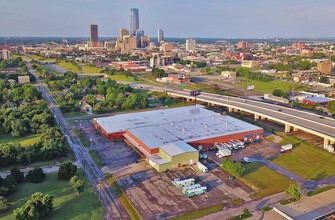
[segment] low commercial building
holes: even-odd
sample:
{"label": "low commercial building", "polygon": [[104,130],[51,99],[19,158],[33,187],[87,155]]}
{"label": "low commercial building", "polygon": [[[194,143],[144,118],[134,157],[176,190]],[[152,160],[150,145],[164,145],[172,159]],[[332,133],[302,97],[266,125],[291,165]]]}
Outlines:
{"label": "low commercial building", "polygon": [[25,84],[30,83],[30,77],[28,76],[18,76],[18,80],[19,84]]}
{"label": "low commercial building", "polygon": [[237,72],[235,71],[221,71],[221,76],[225,77],[226,78],[236,78],[237,76]]}
{"label": "low commercial building", "polygon": [[231,117],[219,114],[206,109],[202,106],[192,106],[135,113],[124,114],[101,118],[97,118],[93,119],[93,125],[108,141],[123,139],[150,163],[159,172],[198,162],[199,152],[195,149],[204,149],[212,147],[215,142],[226,142],[232,139],[236,139],[243,140],[245,136],[259,134],[263,133],[263,129]]}
{"label": "low commercial building", "polygon": [[314,106],[315,104],[326,105],[327,105],[329,101],[330,101],[332,100],[325,97],[319,96],[315,97],[317,96],[311,96],[306,98],[303,100],[303,104],[304,103]]}

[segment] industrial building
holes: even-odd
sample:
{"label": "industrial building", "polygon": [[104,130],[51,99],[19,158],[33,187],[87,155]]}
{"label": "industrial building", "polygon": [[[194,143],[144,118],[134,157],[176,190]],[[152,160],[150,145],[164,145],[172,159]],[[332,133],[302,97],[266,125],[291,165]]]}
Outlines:
{"label": "industrial building", "polygon": [[159,172],[189,164],[198,163],[199,153],[197,149],[207,149],[213,146],[214,142],[225,142],[234,139],[238,139],[243,140],[245,136],[255,135],[263,133],[263,129],[231,117],[219,114],[206,109],[200,105],[177,108],[164,109],[135,113],[124,114],[113,116],[93,119],[93,125],[108,141],[123,139],[151,164]]}

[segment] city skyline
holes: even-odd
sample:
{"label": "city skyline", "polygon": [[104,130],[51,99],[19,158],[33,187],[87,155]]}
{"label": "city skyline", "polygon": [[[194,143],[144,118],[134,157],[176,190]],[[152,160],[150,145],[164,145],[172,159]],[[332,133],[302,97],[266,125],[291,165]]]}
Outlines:
{"label": "city skyline", "polygon": [[286,38],[295,37],[335,37],[335,31],[332,27],[335,19],[334,9],[335,3],[330,0],[322,0],[317,2],[309,0],[302,1],[276,0],[277,1],[254,0],[246,2],[229,0],[224,2],[212,0],[204,2],[199,0],[192,1],[186,0],[181,4],[174,0],[165,2],[149,0],[133,1],[126,1],[116,0],[112,1],[102,0],[97,1],[87,0],[61,0],[57,2],[45,2],[41,0],[35,0],[34,3],[22,2],[18,4],[17,0],[3,2],[0,12],[3,16],[11,19],[1,19],[0,25],[3,29],[1,36],[71,37],[88,37],[87,24],[99,24],[99,36],[104,37],[116,37],[120,28],[125,27],[129,30],[129,13],[132,8],[138,8],[141,13],[140,27],[150,36],[156,36],[158,27],[163,29],[167,37],[220,38],[245,38],[282,37]]}

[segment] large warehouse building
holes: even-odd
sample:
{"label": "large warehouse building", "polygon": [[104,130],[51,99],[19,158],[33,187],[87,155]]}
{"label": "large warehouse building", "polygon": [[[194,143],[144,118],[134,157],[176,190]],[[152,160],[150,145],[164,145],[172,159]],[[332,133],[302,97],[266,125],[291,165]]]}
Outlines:
{"label": "large warehouse building", "polygon": [[195,149],[203,148],[201,149],[212,147],[215,142],[225,142],[234,139],[238,139],[243,140],[245,136],[255,135],[263,133],[263,129],[231,117],[219,114],[206,109],[202,105],[184,107],[125,114],[113,116],[93,119],[93,126],[108,140],[118,140],[123,139],[130,145],[152,165],[159,172],[188,164],[192,164],[198,162],[199,152]]}

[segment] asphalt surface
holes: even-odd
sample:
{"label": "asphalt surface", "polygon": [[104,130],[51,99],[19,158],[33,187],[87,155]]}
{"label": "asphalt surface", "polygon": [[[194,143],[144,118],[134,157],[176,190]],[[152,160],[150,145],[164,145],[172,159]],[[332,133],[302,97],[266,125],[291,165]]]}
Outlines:
{"label": "asphalt surface", "polygon": [[35,76],[38,87],[47,103],[56,120],[68,141],[74,153],[84,169],[87,176],[93,188],[101,203],[105,209],[105,219],[131,219],[127,212],[121,203],[116,194],[112,189],[105,179],[101,170],[95,163],[89,154],[89,152],[86,147],[84,147],[80,140],[67,120],[63,115],[55,103],[53,99],[49,94],[46,86],[41,82],[37,73],[33,69],[29,62],[26,62],[28,68],[31,73]]}

